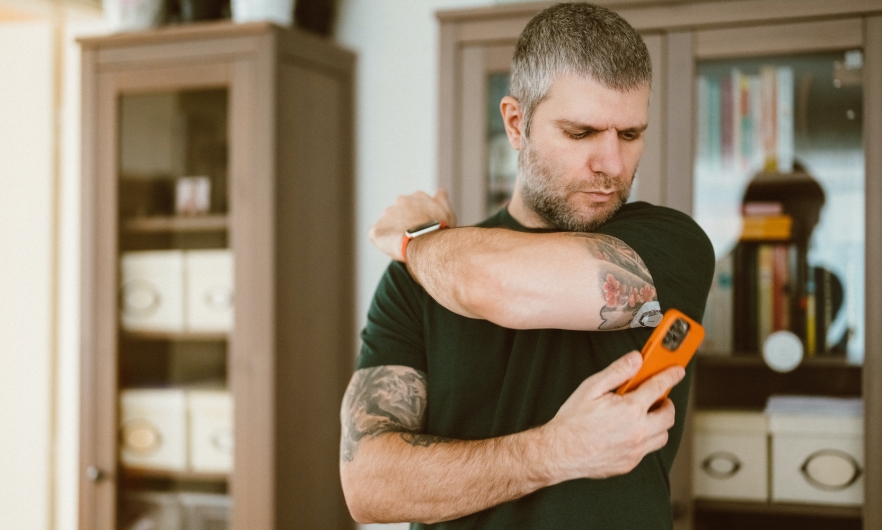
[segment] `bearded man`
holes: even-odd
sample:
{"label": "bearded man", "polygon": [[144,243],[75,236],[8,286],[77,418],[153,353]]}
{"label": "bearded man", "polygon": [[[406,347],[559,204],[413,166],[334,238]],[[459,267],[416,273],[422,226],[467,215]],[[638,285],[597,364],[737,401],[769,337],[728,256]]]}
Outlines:
{"label": "bearded man", "polygon": [[[580,3],[555,5],[536,16],[521,34],[512,63],[511,92],[500,104],[509,142],[520,153],[516,189],[508,206],[476,227],[439,229],[456,224],[445,194],[401,196],[370,231],[373,242],[394,259],[376,292],[362,336],[363,346],[342,406],[341,478],[350,512],[358,522],[413,521],[413,528],[474,529],[663,529],[673,527],[668,476],[682,433],[691,369],[669,368],[623,397],[611,392],[632,377],[641,366],[640,350],[662,311],[675,307],[700,322],[715,266],[712,246],[703,231],[684,213],[643,203],[627,203],[647,128],[651,67],[647,49],[636,31],[610,10]],[[657,407],[652,406],[671,387],[670,397]]]}

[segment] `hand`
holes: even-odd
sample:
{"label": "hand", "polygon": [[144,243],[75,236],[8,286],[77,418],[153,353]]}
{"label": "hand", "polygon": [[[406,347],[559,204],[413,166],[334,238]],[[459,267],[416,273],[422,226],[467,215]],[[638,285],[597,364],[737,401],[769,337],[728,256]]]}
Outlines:
{"label": "hand", "polygon": [[447,192],[440,188],[433,197],[423,192],[417,192],[411,195],[399,196],[394,204],[385,210],[378,221],[370,229],[368,234],[373,244],[382,251],[393,259],[399,261],[404,261],[404,256],[401,255],[402,239],[406,230],[431,221],[444,221],[448,227],[456,227],[456,217],[449,203]]}
{"label": "hand", "polygon": [[683,379],[686,371],[681,367],[670,368],[648,379],[633,391],[621,396],[612,392],[636,374],[643,362],[639,352],[633,351],[614,362],[610,366],[585,380],[561,407],[555,417],[543,427],[546,442],[550,444],[550,471],[556,482],[578,478],[603,478],[627,473],[637,466],[646,454],[662,448],[668,442],[668,430],[674,425],[674,406],[670,399],[664,399],[658,407],[653,407],[665,392]]}

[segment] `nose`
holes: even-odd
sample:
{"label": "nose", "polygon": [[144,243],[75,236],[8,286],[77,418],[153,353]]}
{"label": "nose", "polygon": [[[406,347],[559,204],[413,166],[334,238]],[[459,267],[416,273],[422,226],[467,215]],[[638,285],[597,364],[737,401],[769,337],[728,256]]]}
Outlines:
{"label": "nose", "polygon": [[624,171],[624,162],[622,148],[622,143],[617,131],[612,128],[601,132],[597,135],[595,144],[590,155],[589,164],[589,168],[595,173],[602,173],[612,177],[620,177]]}

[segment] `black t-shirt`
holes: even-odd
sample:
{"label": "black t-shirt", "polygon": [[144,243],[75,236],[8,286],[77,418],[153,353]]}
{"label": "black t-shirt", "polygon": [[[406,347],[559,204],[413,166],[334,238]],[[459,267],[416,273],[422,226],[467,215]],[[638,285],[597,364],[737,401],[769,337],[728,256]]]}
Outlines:
{"label": "black t-shirt", "polygon": [[[357,369],[386,365],[405,365],[426,373],[428,382],[427,433],[465,440],[485,439],[521,432],[549,421],[581,382],[630,350],[640,350],[652,331],[646,328],[597,332],[549,329],[511,330],[483,320],[462,317],[442,307],[413,280],[402,263],[393,262],[382,279],[370,308]],[[527,529],[658,530],[672,527],[668,474],[682,435],[692,369],[690,365],[686,379],[671,391],[677,417],[666,447],[648,456],[629,474],[601,480],[584,479],[568,481],[460,519],[432,525],[413,524],[412,528],[460,529]],[[654,281],[662,311],[675,307],[700,322],[714,270],[714,253],[708,237],[692,219],[679,211],[638,202],[626,205],[596,232],[616,237],[632,247],[646,264]],[[504,209],[478,226],[528,231]]]}

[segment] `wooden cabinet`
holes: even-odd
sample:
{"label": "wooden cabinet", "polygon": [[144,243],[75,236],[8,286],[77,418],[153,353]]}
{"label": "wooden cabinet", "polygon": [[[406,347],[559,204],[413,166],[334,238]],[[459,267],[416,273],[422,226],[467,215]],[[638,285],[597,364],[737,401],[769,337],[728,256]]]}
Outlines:
{"label": "wooden cabinet", "polygon": [[[344,503],[338,475],[339,404],[350,374],[354,347],[352,205],[353,54],[317,37],[268,24],[209,23],[154,31],[83,39],[82,345],[80,471],[80,528],[84,530],[127,528],[128,499],[146,493],[209,493],[233,506],[226,514],[234,530],[354,527]],[[134,388],[188,388],[207,384],[227,390],[233,401],[233,464],[230,472],[199,472],[185,465],[142,469],[122,463],[120,452],[121,393]],[[123,257],[144,251],[193,253],[207,249],[226,249],[232,256],[233,325],[218,329],[161,325],[146,330],[125,323],[119,314],[129,301],[120,291]],[[179,177],[200,176],[211,186],[208,212],[192,216],[177,215],[174,200]],[[151,303],[166,303],[158,296]]]}
{"label": "wooden cabinet", "polygon": [[[791,187],[774,197],[749,194],[748,189],[758,178],[777,180],[799,174],[827,195],[823,208],[810,220],[784,208],[783,214],[793,218],[793,232],[774,241],[792,248],[801,272],[794,275],[784,327],[794,332],[806,350],[800,367],[784,374],[766,367],[760,352],[766,333],[757,330],[756,308],[717,318],[729,334],[713,350],[697,356],[691,410],[734,409],[761,411],[772,394],[803,394],[862,398],[864,412],[863,507],[765,502],[720,502],[693,498],[690,481],[691,421],[672,478],[672,494],[678,528],[879,528],[882,519],[882,421],[882,356],[877,345],[882,337],[882,291],[875,287],[882,279],[882,243],[877,236],[882,227],[882,15],[882,4],[878,0],[806,1],[787,0],[609,1],[597,2],[617,11],[643,35],[653,60],[653,89],[645,151],[635,180],[634,198],[673,207],[693,215],[712,237],[719,261],[731,254],[742,236],[742,202],[783,202],[782,195],[810,203],[807,188]],[[529,19],[547,4],[525,4],[440,12],[440,131],[439,184],[450,189],[452,201],[462,223],[476,223],[504,203],[515,178],[516,156],[507,145],[498,115],[499,98],[507,92],[509,64],[517,37]],[[760,122],[772,115],[768,111],[746,112],[752,104],[759,110],[764,75],[780,79],[786,112],[776,144],[763,146]],[[834,271],[844,295],[834,310],[805,286],[821,271]],[[825,323],[807,316],[808,306],[828,315]],[[794,169],[794,159],[807,169]],[[736,131],[734,119],[745,128]]]}

